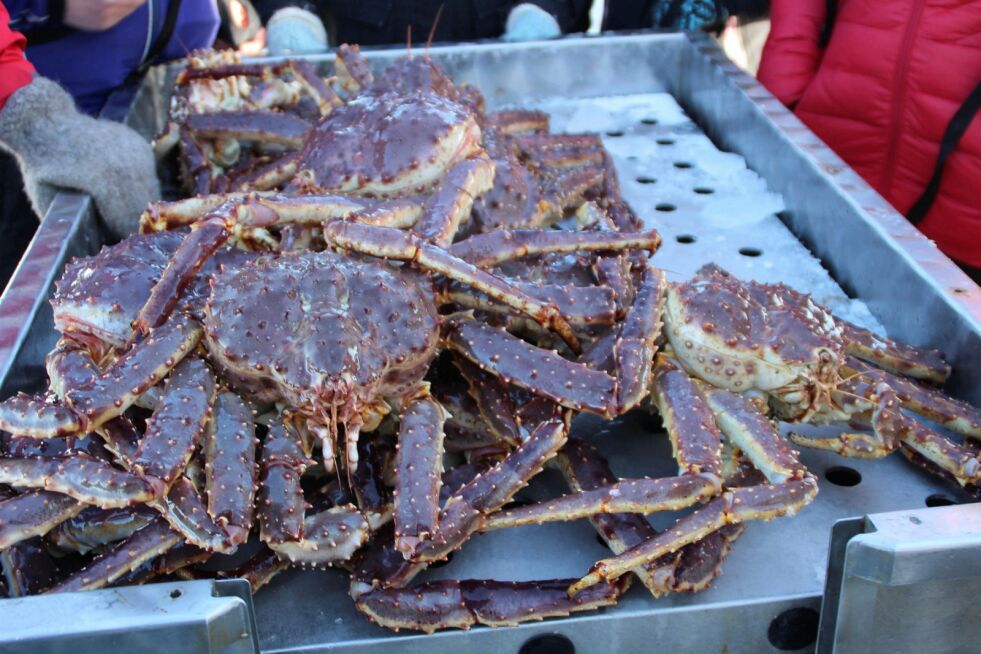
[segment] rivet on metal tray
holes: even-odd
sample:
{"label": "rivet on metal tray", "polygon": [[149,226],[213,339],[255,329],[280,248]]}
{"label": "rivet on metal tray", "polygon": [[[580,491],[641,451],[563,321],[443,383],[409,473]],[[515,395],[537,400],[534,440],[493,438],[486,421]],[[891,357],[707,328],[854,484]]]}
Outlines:
{"label": "rivet on metal tray", "polygon": [[958,504],[958,502],[945,494],[938,493],[936,494],[932,494],[925,498],[925,503],[927,507],[948,506]]}
{"label": "rivet on metal tray", "polygon": [[642,184],[654,184],[657,180],[654,178],[646,176],[637,176],[636,181]]}
{"label": "rivet on metal tray", "polygon": [[829,468],[825,472],[825,477],[831,483],[839,486],[850,487],[858,485],[862,480],[861,474],[855,469],[845,466],[834,466]]}
{"label": "rivet on metal tray", "polygon": [[776,648],[782,650],[799,650],[816,641],[819,622],[818,612],[810,608],[799,607],[785,610],[772,620],[768,629],[767,636],[770,643]]}
{"label": "rivet on metal tray", "polygon": [[668,203],[660,203],[655,206],[655,210],[662,212],[670,212],[675,211],[677,207],[675,205]]}
{"label": "rivet on metal tray", "polygon": [[692,190],[697,194],[706,195],[715,193],[715,189],[708,187],[696,187]]}
{"label": "rivet on metal tray", "polygon": [[657,140],[656,138],[656,143],[660,145],[673,145],[675,142],[675,140],[670,138],[658,138]]}
{"label": "rivet on metal tray", "polygon": [[658,122],[658,120],[654,118],[643,118],[640,122],[645,125],[656,125]]}
{"label": "rivet on metal tray", "polygon": [[533,637],[526,641],[519,650],[519,654],[575,654],[575,647],[570,639],[560,634],[542,634]]}
{"label": "rivet on metal tray", "polygon": [[738,251],[741,255],[749,257],[757,257],[762,255],[763,253],[761,249],[750,247],[742,247]]}
{"label": "rivet on metal tray", "polygon": [[696,242],[696,238],[694,235],[686,234],[682,234],[677,236],[676,237],[676,242],[684,244],[690,244]]}
{"label": "rivet on metal tray", "polygon": [[688,169],[693,167],[693,163],[682,161],[678,161],[673,163],[674,167],[680,169]]}

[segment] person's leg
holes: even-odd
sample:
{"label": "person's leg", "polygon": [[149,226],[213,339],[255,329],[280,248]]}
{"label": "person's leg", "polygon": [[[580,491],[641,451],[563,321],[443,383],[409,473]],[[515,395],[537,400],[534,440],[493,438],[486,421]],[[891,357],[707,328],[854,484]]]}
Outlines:
{"label": "person's leg", "polygon": [[15,157],[6,152],[0,150],[0,289],[5,288],[35,232],[39,222],[24,191],[23,182]]}

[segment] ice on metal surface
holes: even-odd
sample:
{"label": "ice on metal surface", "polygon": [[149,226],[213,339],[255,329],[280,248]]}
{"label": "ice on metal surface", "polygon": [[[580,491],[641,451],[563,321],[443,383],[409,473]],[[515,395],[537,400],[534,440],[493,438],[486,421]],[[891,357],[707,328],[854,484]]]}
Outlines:
{"label": "ice on metal surface", "polygon": [[782,197],[768,189],[765,180],[748,168],[742,156],[720,150],[685,113],[668,92],[591,98],[553,99],[524,105],[550,114],[552,131],[570,133],[601,132],[605,146],[614,158],[624,196],[647,227],[657,228],[665,241],[652,260],[673,282],[687,279],[704,264],[714,262],[739,277],[768,283],[783,282],[803,292],[808,292],[842,318],[884,334],[884,330],[863,302],[849,298],[819,262],[798,240],[778,217],[785,207]]}

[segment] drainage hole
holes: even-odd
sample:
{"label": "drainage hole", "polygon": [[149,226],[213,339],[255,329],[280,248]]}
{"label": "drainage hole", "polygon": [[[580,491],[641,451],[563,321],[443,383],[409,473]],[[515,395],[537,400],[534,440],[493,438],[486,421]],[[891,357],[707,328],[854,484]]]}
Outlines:
{"label": "drainage hole", "polygon": [[858,485],[862,480],[861,474],[855,469],[845,466],[834,466],[827,469],[824,476],[833,484],[841,486],[850,487]]}
{"label": "drainage hole", "polygon": [[693,163],[682,161],[678,161],[673,163],[673,167],[680,169],[689,169],[693,167]]}
{"label": "drainage hole", "polygon": [[570,639],[560,634],[543,634],[531,638],[524,643],[519,650],[519,654],[575,654],[575,647]]}
{"label": "drainage hole", "polygon": [[619,130],[612,130],[605,132],[606,136],[613,137],[622,137],[624,134],[624,132]]}
{"label": "drainage hole", "polygon": [[738,252],[742,255],[749,257],[757,257],[763,254],[761,249],[750,247],[739,248]]}
{"label": "drainage hole", "polygon": [[958,502],[952,498],[944,494],[938,494],[930,494],[925,500],[926,507],[931,507],[948,506],[958,504]]}
{"label": "drainage hole", "polygon": [[626,158],[627,160],[632,161],[637,161],[638,159],[639,158],[635,155],[628,155]]}
{"label": "drainage hole", "polygon": [[692,235],[687,234],[684,234],[676,236],[676,242],[684,244],[690,244],[696,242],[696,237]]}
{"label": "drainage hole", "polygon": [[809,608],[793,608],[784,611],[771,621],[767,635],[769,642],[776,648],[782,650],[799,650],[815,642],[818,630],[819,618],[817,611]]}
{"label": "drainage hole", "polygon": [[645,125],[656,125],[658,122],[658,120],[654,118],[643,118],[640,122]]}
{"label": "drainage hole", "polygon": [[181,597],[182,596],[182,592],[180,589],[176,589],[172,591],[169,594],[172,599],[177,599]]}
{"label": "drainage hole", "polygon": [[657,140],[656,138],[656,143],[660,145],[673,145],[675,142],[675,140],[670,138],[658,138]]}
{"label": "drainage hole", "polygon": [[642,184],[654,184],[657,180],[654,178],[646,176],[637,176],[636,181]]}
{"label": "drainage hole", "polygon": [[693,190],[696,194],[705,195],[713,194],[716,191],[712,188],[708,187],[695,187]]}
{"label": "drainage hole", "polygon": [[655,210],[662,212],[670,212],[676,210],[676,206],[672,204],[668,203],[660,203],[655,206]]}
{"label": "drainage hole", "polygon": [[448,565],[452,560],[455,553],[451,551],[444,560],[434,562],[429,564],[428,569],[437,569]]}

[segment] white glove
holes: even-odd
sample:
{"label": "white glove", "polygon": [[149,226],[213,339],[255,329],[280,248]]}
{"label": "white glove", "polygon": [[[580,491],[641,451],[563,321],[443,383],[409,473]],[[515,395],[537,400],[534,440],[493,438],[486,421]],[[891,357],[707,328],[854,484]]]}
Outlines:
{"label": "white glove", "polygon": [[105,224],[115,236],[122,237],[136,229],[139,217],[150,201],[159,199],[160,193],[152,147],[138,133],[120,123],[96,119],[78,112],[70,95],[56,83],[42,77],[38,77],[11,95],[0,114],[0,144],[16,155],[24,180],[26,192],[37,215],[43,217],[59,188],[81,191],[92,196]]}
{"label": "white glove", "polygon": [[542,8],[530,3],[522,3],[512,9],[507,17],[505,32],[502,36],[502,40],[514,42],[551,39],[561,36],[561,30],[556,18]]}
{"label": "white glove", "polygon": [[266,24],[268,53],[272,56],[277,56],[293,54],[309,54],[322,53],[328,51],[328,44],[326,31],[320,19],[309,11],[295,7],[289,7],[276,11]]}

